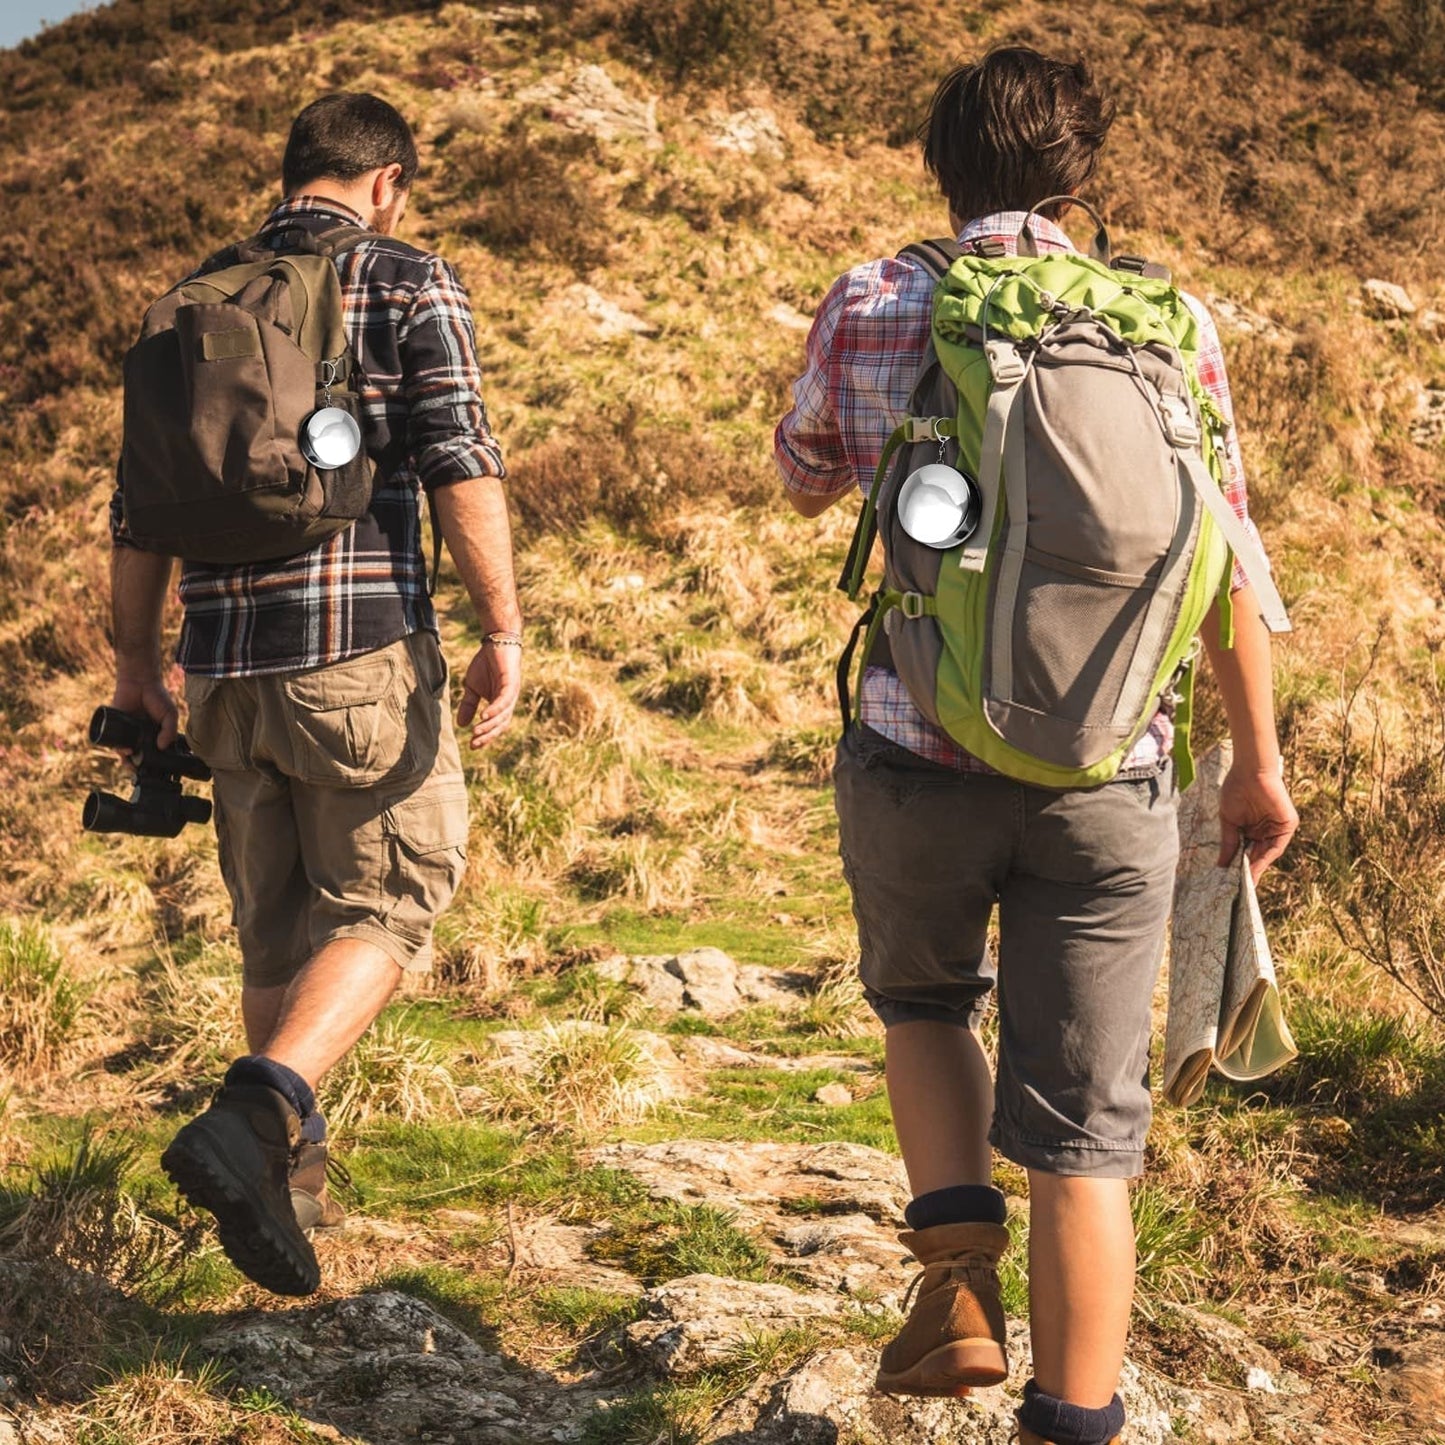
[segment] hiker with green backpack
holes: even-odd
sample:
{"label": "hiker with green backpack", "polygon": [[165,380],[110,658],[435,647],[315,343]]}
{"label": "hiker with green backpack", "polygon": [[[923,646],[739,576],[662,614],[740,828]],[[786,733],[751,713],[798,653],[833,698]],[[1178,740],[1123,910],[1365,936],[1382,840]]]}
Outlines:
{"label": "hiker with green backpack", "polygon": [[[881,1352],[877,1388],[898,1395],[955,1396],[1008,1376],[997,1267],[1008,1241],[1004,1195],[992,1186],[991,1146],[1028,1172],[1031,1369],[1018,1415],[1021,1445],[1102,1445],[1119,1437],[1125,1416],[1117,1391],[1132,1299],[1135,1250],[1127,1181],[1141,1173],[1150,1109],[1148,1070],[1151,997],[1162,953],[1177,854],[1176,791],[1190,782],[1189,731],[1196,657],[1208,653],[1234,740],[1234,765],[1221,793],[1222,864],[1247,845],[1255,878],[1282,853],[1298,822],[1283,779],[1273,714],[1269,633],[1289,625],[1251,522],[1217,331],[1200,303],[1176,290],[1161,267],[1111,251],[1106,229],[1082,199],[1113,116],[1085,68],[1010,46],[954,70],[939,86],[921,134],[925,162],[948,202],[951,236],[849,270],[826,294],[808,337],[807,366],[774,443],[789,501],[807,518],[860,489],[865,499],[840,585],[861,603],[876,540],[884,567],[838,669],[844,731],[834,771],[843,863],[857,919],[864,991],[885,1027],[887,1091],[912,1194],[901,1239],[919,1263],[904,1326]],[[998,992],[997,1078],[978,1035],[987,996]],[[1076,252],[1057,222],[1083,211],[1097,227],[1088,256]],[[986,933],[997,904],[999,948],[991,958]]]}
{"label": "hiker with green backpack", "polygon": [[313,102],[293,122],[282,166],[285,197],[254,236],[217,254],[151,306],[125,364],[123,452],[112,506],[115,708],[153,721],[162,750],[176,738],[178,719],[161,654],[162,619],[175,558],[182,559],[180,647],[191,747],[211,769],[219,852],[242,953],[241,1010],[250,1053],[232,1063],[208,1110],[181,1128],[161,1162],[186,1199],[215,1215],[222,1249],[247,1277],[278,1294],[309,1295],[321,1278],[309,1232],[340,1223],[345,1213],[327,1189],[326,1124],[314,1097],[318,1082],[372,1024],[405,973],[430,966],[433,921],[451,899],[465,864],[467,797],[423,549],[419,496],[427,495],[435,533],[432,584],[443,538],[474,606],[481,641],[464,675],[456,721],[476,748],[494,741],[510,723],[520,686],[521,635],[500,451],[486,421],[469,299],[448,262],[396,238],[418,166],[417,150],[406,120],[377,96],[337,92]]}

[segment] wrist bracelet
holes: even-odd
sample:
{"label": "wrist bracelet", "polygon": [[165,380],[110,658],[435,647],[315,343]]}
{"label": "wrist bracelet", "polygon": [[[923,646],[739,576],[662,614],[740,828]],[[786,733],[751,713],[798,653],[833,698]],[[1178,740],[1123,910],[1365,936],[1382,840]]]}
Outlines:
{"label": "wrist bracelet", "polygon": [[523,640],[520,632],[496,631],[485,634],[482,640],[484,645],[523,647]]}

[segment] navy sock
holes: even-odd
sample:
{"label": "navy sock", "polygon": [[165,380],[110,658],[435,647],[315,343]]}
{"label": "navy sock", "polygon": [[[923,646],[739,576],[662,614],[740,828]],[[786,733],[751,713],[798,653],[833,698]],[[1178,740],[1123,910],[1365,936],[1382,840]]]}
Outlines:
{"label": "navy sock", "polygon": [[232,1063],[224,1079],[225,1085],[242,1084],[258,1084],[273,1089],[287,1099],[303,1121],[315,1110],[315,1094],[304,1078],[283,1064],[262,1056],[251,1055],[240,1058]]}
{"label": "navy sock", "polygon": [[1003,1194],[992,1186],[976,1185],[959,1185],[928,1192],[913,1199],[905,1208],[905,1221],[911,1230],[921,1230],[941,1225],[959,1223],[986,1223],[1004,1225],[1006,1218],[1006,1202]]}
{"label": "navy sock", "polygon": [[314,1144],[319,1144],[325,1142],[327,1135],[327,1124],[324,1116],[319,1109],[314,1109],[302,1119],[300,1132],[300,1136],[303,1141]]}
{"label": "navy sock", "polygon": [[1040,1391],[1031,1378],[1024,1386],[1024,1402],[1017,1415],[1020,1425],[1054,1445],[1107,1445],[1122,1432],[1126,1418],[1121,1398],[1116,1393],[1108,1406],[1101,1409],[1090,1409],[1055,1398]]}

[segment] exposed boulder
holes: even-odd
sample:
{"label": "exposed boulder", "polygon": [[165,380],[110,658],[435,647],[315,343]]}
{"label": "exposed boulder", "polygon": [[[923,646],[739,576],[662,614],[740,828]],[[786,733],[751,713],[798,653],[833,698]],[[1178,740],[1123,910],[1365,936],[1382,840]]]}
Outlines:
{"label": "exposed boulder", "polygon": [[1381,320],[1400,320],[1414,315],[1417,309],[1414,301],[1402,286],[1379,279],[1372,278],[1365,281],[1363,285],[1364,303],[1367,314]]}
{"label": "exposed boulder", "polygon": [[593,287],[584,283],[574,283],[563,292],[562,299],[570,314],[583,313],[593,324],[600,339],[613,339],[628,335],[655,336],[660,329],[656,324],[632,313],[605,297]]}
{"label": "exposed boulder", "polygon": [[591,1408],[596,1392],[560,1384],[551,1376],[526,1368],[484,1348],[423,1301],[394,1290],[339,1301],[316,1309],[246,1318],[206,1336],[198,1348],[228,1366],[250,1387],[264,1387],[306,1416],[336,1426],[365,1440],[385,1440],[399,1445],[444,1440],[460,1445],[510,1445],[566,1438],[573,1423]]}
{"label": "exposed boulder", "polygon": [[710,118],[712,129],[708,138],[715,147],[748,156],[758,156],[772,160],[782,159],[786,152],[786,145],[776,114],[767,108],[754,107]]}
{"label": "exposed boulder", "polygon": [[597,970],[602,976],[638,989],[648,1006],[670,1014],[693,1008],[710,1018],[722,1018],[753,1002],[780,1007],[795,1006],[810,982],[805,975],[740,965],[718,948],[703,947],[675,955],[618,956],[598,963]]}
{"label": "exposed boulder", "polygon": [[815,1292],[802,1292],[777,1283],[742,1280],[703,1274],[678,1278],[652,1288],[643,1297],[643,1317],[625,1328],[628,1346],[659,1375],[691,1374],[726,1361],[742,1345],[758,1336],[837,1319],[846,1304],[839,1296]]}
{"label": "exposed boulder", "polygon": [[554,76],[518,92],[515,98],[519,103],[540,105],[548,118],[567,128],[592,135],[600,140],[640,139],[651,149],[662,145],[656,117],[657,101],[654,96],[640,101],[623,92],[601,66],[584,64],[569,78]]}
{"label": "exposed boulder", "polygon": [[810,1212],[826,1216],[860,1214],[887,1226],[897,1228],[910,1195],[901,1161],[874,1148],[839,1141],[816,1145],[680,1140],[646,1145],[619,1143],[587,1152],[586,1163],[633,1173],[646,1185],[652,1197],[688,1203],[725,1203],[746,1226],[768,1223],[779,1211],[806,1205]]}
{"label": "exposed boulder", "polygon": [[1371,1357],[1383,1392],[1401,1404],[1405,1417],[1403,1424],[1425,1438],[1445,1431],[1445,1309],[1438,1303],[1428,1303],[1407,1315],[1393,1317],[1376,1332]]}
{"label": "exposed boulder", "polygon": [[1421,445],[1432,445],[1445,441],[1445,389],[1420,386],[1417,390],[1415,413],[1412,419],[1410,432],[1412,440]]}
{"label": "exposed boulder", "polygon": [[813,318],[785,302],[779,301],[767,313],[768,319],[788,329],[800,332],[808,332],[812,329]]}

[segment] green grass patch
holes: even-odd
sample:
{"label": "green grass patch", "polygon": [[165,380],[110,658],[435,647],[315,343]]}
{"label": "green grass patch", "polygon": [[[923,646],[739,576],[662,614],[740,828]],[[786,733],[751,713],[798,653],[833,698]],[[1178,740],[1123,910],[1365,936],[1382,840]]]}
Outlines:
{"label": "green grass patch", "polygon": [[685,1205],[671,1201],[647,1202],[614,1222],[589,1245],[589,1251],[596,1260],[623,1266],[648,1286],[695,1273],[762,1281],[776,1276],[767,1256],[754,1239],[736,1227],[734,1215],[709,1205]]}
{"label": "green grass patch", "polygon": [[574,1338],[583,1339],[618,1328],[637,1319],[640,1297],[596,1288],[579,1286],[551,1286],[540,1288],[531,1294],[530,1303],[533,1314],[540,1323],[559,1325],[569,1331]]}
{"label": "green grass patch", "polygon": [[402,1215],[411,1211],[426,1212],[442,1204],[448,1207],[515,1201],[585,1214],[633,1204],[645,1197],[644,1187],[629,1173],[580,1166],[570,1145],[538,1146],[523,1132],[476,1123],[411,1123],[391,1120],[372,1123],[363,1130],[355,1150],[344,1156],[368,1213]]}
{"label": "green grass patch", "polygon": [[48,930],[33,922],[0,919],[0,1064],[20,1071],[53,1066],[76,1033],[87,991],[73,978]]}
{"label": "green grass patch", "polygon": [[688,1101],[685,1110],[661,1108],[653,1119],[623,1131],[623,1137],[635,1142],[654,1142],[681,1137],[736,1141],[851,1142],[896,1153],[896,1143],[886,1096],[882,1091],[840,1108],[815,1102],[813,1096],[822,1085],[840,1081],[856,1087],[856,1079],[832,1069],[789,1071],[749,1068],[710,1071],[706,1093]]}

